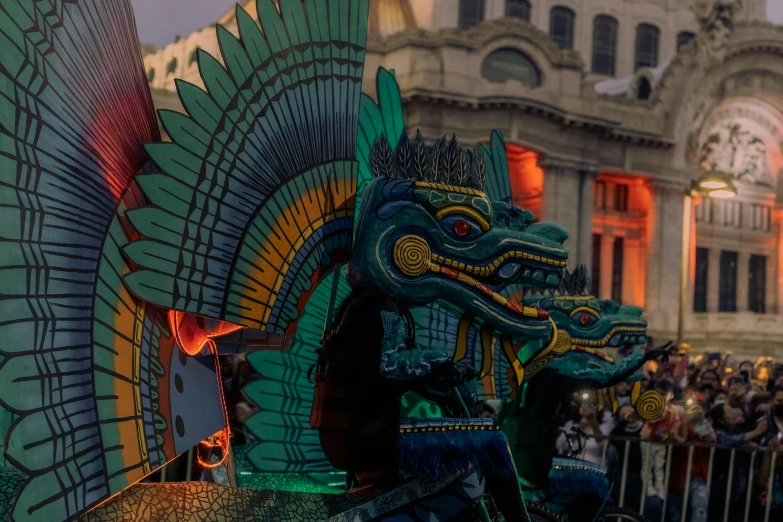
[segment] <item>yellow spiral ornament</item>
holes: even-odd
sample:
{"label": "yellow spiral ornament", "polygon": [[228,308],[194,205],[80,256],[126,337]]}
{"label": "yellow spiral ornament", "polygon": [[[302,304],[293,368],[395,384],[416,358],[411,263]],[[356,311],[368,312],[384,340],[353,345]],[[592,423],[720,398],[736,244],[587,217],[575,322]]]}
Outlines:
{"label": "yellow spiral ornament", "polygon": [[639,398],[634,405],[637,415],[645,421],[655,421],[661,418],[664,414],[666,410],[666,400],[662,393],[655,390],[647,390],[639,396]]}
{"label": "yellow spiral ornament", "polygon": [[557,355],[561,355],[571,350],[572,346],[572,340],[569,333],[563,329],[557,330],[557,334],[554,347],[553,346],[552,352]]}
{"label": "yellow spiral ornament", "polygon": [[430,267],[431,257],[431,251],[429,246],[423,238],[415,235],[407,235],[398,239],[394,244],[392,255],[394,263],[403,274],[410,277],[417,277],[422,275],[428,271]]}
{"label": "yellow spiral ornament", "polygon": [[553,319],[549,316],[549,321],[552,328],[551,336],[546,347],[537,354],[536,357],[524,365],[524,380],[526,381],[548,365],[555,355],[554,351],[559,338],[559,331]]}

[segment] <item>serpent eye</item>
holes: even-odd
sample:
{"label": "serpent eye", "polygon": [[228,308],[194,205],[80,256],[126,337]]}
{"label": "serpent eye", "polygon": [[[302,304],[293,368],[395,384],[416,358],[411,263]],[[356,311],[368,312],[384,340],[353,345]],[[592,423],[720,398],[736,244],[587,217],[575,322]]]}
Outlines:
{"label": "serpent eye", "polygon": [[482,235],[483,231],[479,224],[469,217],[461,214],[455,214],[447,216],[440,220],[439,224],[446,233],[458,239],[474,239]]}
{"label": "serpent eye", "polygon": [[581,311],[576,313],[571,316],[573,322],[582,327],[586,327],[590,326],[595,323],[599,319],[594,315],[585,311]]}
{"label": "serpent eye", "polygon": [[454,223],[453,228],[455,234],[460,237],[466,237],[471,232],[471,228],[470,224],[466,221],[461,219],[457,219]]}

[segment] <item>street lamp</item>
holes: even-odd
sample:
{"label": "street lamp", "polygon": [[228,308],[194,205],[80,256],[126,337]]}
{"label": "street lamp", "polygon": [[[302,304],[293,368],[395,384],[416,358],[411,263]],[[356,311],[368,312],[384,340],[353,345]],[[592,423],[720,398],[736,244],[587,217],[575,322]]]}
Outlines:
{"label": "street lamp", "polygon": [[689,260],[691,236],[691,218],[693,207],[693,196],[701,194],[714,199],[729,199],[738,195],[728,175],[715,172],[705,172],[697,179],[691,181],[690,188],[684,192],[684,201],[682,231],[682,246],[680,280],[680,296],[677,337],[677,347],[679,351],[683,345],[684,335],[685,316],[687,305],[687,284],[689,268]]}

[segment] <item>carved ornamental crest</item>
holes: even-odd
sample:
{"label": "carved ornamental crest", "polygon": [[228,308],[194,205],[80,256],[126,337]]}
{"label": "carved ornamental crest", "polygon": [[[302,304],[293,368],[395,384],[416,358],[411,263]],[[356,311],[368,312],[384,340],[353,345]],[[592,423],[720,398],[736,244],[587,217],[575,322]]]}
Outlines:
{"label": "carved ornamental crest", "polygon": [[702,146],[699,161],[701,168],[706,171],[716,171],[726,173],[745,183],[767,185],[771,183],[771,176],[767,160],[767,146],[762,138],[743,127],[742,123],[732,122],[726,122],[714,128],[712,133],[707,136]]}

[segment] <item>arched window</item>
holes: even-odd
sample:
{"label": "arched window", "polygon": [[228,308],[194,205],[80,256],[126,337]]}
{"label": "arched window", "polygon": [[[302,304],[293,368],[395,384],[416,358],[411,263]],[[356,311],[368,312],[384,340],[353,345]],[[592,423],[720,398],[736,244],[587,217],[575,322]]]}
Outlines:
{"label": "arched window", "polygon": [[562,49],[573,49],[575,14],[573,10],[563,6],[554,6],[550,12],[550,36],[558,45]]}
{"label": "arched window", "polygon": [[637,93],[637,100],[648,100],[652,92],[652,88],[649,80],[645,77],[641,77],[638,82]]}
{"label": "arched window", "polygon": [[537,66],[528,56],[516,49],[510,48],[503,48],[492,52],[486,57],[482,63],[481,72],[483,77],[489,81],[495,83],[501,83],[510,80],[515,80],[520,82],[527,87],[534,88],[541,85],[541,74]]}
{"label": "arched window", "polygon": [[519,18],[528,21],[530,20],[531,5],[528,0],[506,0],[505,9],[505,16]]}
{"label": "arched window", "polygon": [[191,52],[188,63],[189,66],[196,62],[197,62],[198,56],[198,52],[199,48],[197,47]]}
{"label": "arched window", "polygon": [[154,79],[155,75],[155,70],[154,68],[150,68],[147,73],[147,78],[149,83],[152,83]]}
{"label": "arched window", "polygon": [[166,67],[166,75],[171,74],[173,74],[176,70],[177,64],[177,60],[176,58],[172,58],[168,63]]}
{"label": "arched window", "polygon": [[463,29],[468,29],[477,25],[483,21],[484,17],[484,0],[459,0],[459,27]]}
{"label": "arched window", "polygon": [[644,23],[637,26],[636,39],[635,70],[644,67],[656,67],[658,64],[658,54],[660,31],[656,26]]}
{"label": "arched window", "polygon": [[593,73],[611,76],[615,76],[615,69],[618,27],[618,23],[616,19],[610,16],[604,15],[599,15],[594,18],[593,35],[593,46],[592,69]]}
{"label": "arched window", "polygon": [[677,34],[677,52],[685,45],[691,41],[695,36],[694,32],[686,31],[682,31]]}

